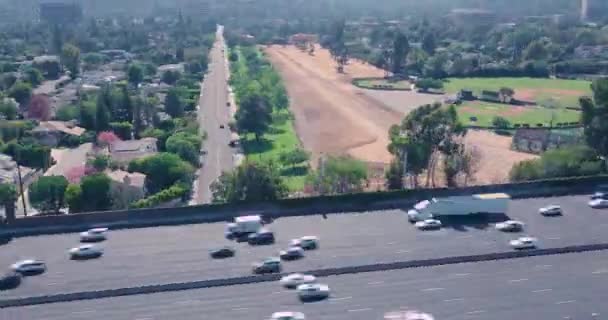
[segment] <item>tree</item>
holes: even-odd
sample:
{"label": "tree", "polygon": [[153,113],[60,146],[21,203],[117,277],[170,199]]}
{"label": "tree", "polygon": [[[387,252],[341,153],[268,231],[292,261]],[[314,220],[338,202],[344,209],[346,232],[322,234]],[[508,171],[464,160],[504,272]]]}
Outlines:
{"label": "tree", "polygon": [[122,140],[130,140],[133,130],[133,126],[131,123],[127,122],[114,122],[110,123],[110,125],[111,130]]}
{"label": "tree", "polygon": [[286,165],[293,167],[300,164],[304,162],[308,162],[310,159],[310,153],[304,150],[298,148],[298,149],[291,150],[291,151],[280,154],[279,158],[280,162]]}
{"label": "tree", "polygon": [[398,75],[403,73],[403,68],[408,54],[410,49],[408,38],[402,33],[398,32],[395,37],[393,43],[393,48],[391,58],[391,71],[394,75]]}
{"label": "tree", "polygon": [[9,90],[8,95],[17,101],[21,105],[26,105],[31,97],[32,93],[32,88],[30,84],[26,82],[18,81],[13,84],[13,86]]}
{"label": "tree", "polygon": [[169,153],[159,153],[159,154],[141,159],[134,160],[129,165],[129,171],[136,171],[146,174],[146,187],[148,191],[153,194],[169,187],[179,182],[186,185],[190,185],[194,174],[194,168],[188,163],[180,159],[177,155]]}
{"label": "tree", "polygon": [[341,73],[344,71],[344,67],[348,62],[349,57],[348,50],[346,46],[344,37],[345,29],[345,21],[341,20],[333,24],[331,31],[330,37],[329,50],[332,57],[338,64],[337,71]]}
{"label": "tree", "polygon": [[110,104],[113,106],[111,114],[113,122],[124,122],[131,123],[133,120],[133,102],[126,86],[123,86],[120,91],[114,89],[108,100],[111,100]]}
{"label": "tree", "polygon": [[388,190],[398,190],[403,189],[403,179],[405,174],[403,164],[399,159],[393,159],[388,169],[385,174],[386,182],[386,186]]}
{"label": "tree", "polygon": [[184,108],[183,103],[180,97],[179,92],[176,88],[171,88],[167,94],[165,98],[165,109],[166,113],[175,118],[183,116],[184,112]]}
{"label": "tree", "polygon": [[143,81],[144,75],[144,70],[141,65],[134,63],[135,64],[130,64],[128,68],[127,73],[128,82],[134,86],[134,87],[138,87],[139,84]]}
{"label": "tree", "polygon": [[546,60],[549,56],[549,52],[546,45],[543,40],[535,40],[530,43],[523,52],[523,60]]}
{"label": "tree", "polygon": [[34,86],[37,86],[41,84],[44,79],[43,75],[42,74],[38,69],[32,67],[28,68],[27,68],[25,72],[24,71],[25,79]]}
{"label": "tree", "polygon": [[68,185],[68,182],[64,176],[44,176],[41,177],[29,187],[29,198],[31,205],[43,212],[48,212],[59,213],[59,210],[65,206],[64,197],[65,191]]}
{"label": "tree", "polygon": [[438,53],[427,60],[423,69],[423,73],[425,77],[436,78],[444,78],[447,74],[446,70],[449,64],[449,56],[445,53]]}
{"label": "tree", "polygon": [[181,73],[179,71],[175,70],[167,70],[162,73],[161,77],[161,81],[165,83],[170,85],[174,85],[181,77]]}
{"label": "tree", "polygon": [[603,161],[599,159],[598,154],[595,150],[586,146],[577,145],[565,148],[552,150],[546,152],[541,155],[540,159],[528,160],[517,164],[511,169],[510,176],[511,181],[528,181],[542,179],[594,175],[605,173],[606,169]]}
{"label": "tree", "polygon": [[65,191],[65,203],[67,204],[70,213],[77,213],[82,211],[83,207],[82,190],[79,184],[69,184]]}
{"label": "tree", "polygon": [[505,103],[510,103],[512,100],[515,93],[514,89],[507,87],[502,87],[499,89],[499,93],[501,97],[501,100]]}
{"label": "tree", "polygon": [[428,92],[430,88],[431,89],[436,90],[441,90],[444,88],[444,84],[442,80],[437,79],[425,78],[421,78],[415,82],[416,87],[421,91],[424,92]]}
{"label": "tree", "polygon": [[282,198],[287,195],[287,188],[278,174],[270,165],[246,162],[231,172],[224,172],[211,186],[213,197],[213,201],[219,203],[243,201],[254,202],[270,201]]}
{"label": "tree", "polygon": [[50,120],[51,116],[51,108],[49,98],[45,95],[41,94],[32,96],[29,102],[28,109],[28,118],[42,121],[46,121]]}
{"label": "tree", "polygon": [[250,93],[241,99],[239,107],[235,116],[236,120],[236,126],[239,133],[247,134],[251,133],[255,135],[255,139],[259,140],[264,133],[266,133],[269,128],[272,121],[271,112],[272,112],[272,108],[266,97],[257,92]]}
{"label": "tree", "polygon": [[106,175],[102,173],[98,173],[96,174],[88,175],[82,178],[80,186],[81,192],[81,197],[82,211],[86,212],[95,211],[101,211],[110,209],[112,205],[112,200],[110,196],[111,179]]}
{"label": "tree", "polygon": [[194,135],[189,134],[184,132],[179,132],[174,134],[167,139],[165,143],[165,147],[168,152],[176,154],[180,156],[183,160],[187,161],[193,165],[198,166],[199,162],[199,151],[201,147],[202,143],[200,138]]}
{"label": "tree", "polygon": [[12,141],[0,147],[0,152],[9,155],[20,165],[32,168],[36,168],[45,170],[49,168],[52,163],[51,152],[51,148],[32,142],[25,142],[19,143]]}
{"label": "tree", "polygon": [[5,120],[14,120],[17,118],[18,112],[18,108],[16,104],[9,99],[5,99],[1,97],[0,98],[0,119]]}
{"label": "tree", "polygon": [[98,133],[97,138],[97,144],[101,146],[108,146],[117,141],[121,141],[121,139],[113,132],[109,131],[106,131]]}
{"label": "tree", "polygon": [[66,44],[62,47],[61,54],[61,62],[70,73],[70,75],[73,79],[77,77],[80,71],[80,49],[75,46],[71,44]]}
{"label": "tree", "polygon": [[176,58],[178,62],[180,62],[184,61],[184,48],[182,46],[178,46],[176,50]]}
{"label": "tree", "polygon": [[608,79],[600,79],[594,81],[592,84],[593,98],[586,97],[580,98],[580,103],[582,110],[582,123],[584,127],[584,133],[587,144],[594,149],[601,155],[605,157],[608,156]]}
{"label": "tree", "polygon": [[101,155],[97,155],[99,156],[96,156],[87,163],[88,165],[98,172],[102,172],[107,169],[110,165],[111,160],[109,156]]}
{"label": "tree", "polygon": [[57,59],[45,59],[42,61],[33,63],[33,67],[39,70],[43,73],[45,79],[58,79],[62,71],[61,62]]}
{"label": "tree", "polygon": [[10,203],[16,202],[17,198],[17,193],[14,185],[5,183],[0,183],[0,206],[4,207],[5,206]]}
{"label": "tree", "polygon": [[434,32],[430,31],[425,33],[422,40],[422,48],[427,54],[432,55],[435,53],[436,45],[436,38]]}
{"label": "tree", "polygon": [[308,182],[313,188],[315,192],[322,195],[341,194],[359,192],[363,190],[367,182],[367,167],[365,163],[349,156],[330,156],[321,161],[319,167],[316,172],[311,173],[307,178]]}
{"label": "tree", "polygon": [[109,88],[104,88],[98,93],[95,110],[95,129],[98,133],[109,129],[110,116],[109,107],[106,96],[109,95]]}
{"label": "tree", "polygon": [[510,121],[503,117],[499,116],[495,116],[492,121],[492,124],[494,128],[503,130],[511,128],[511,124]]}

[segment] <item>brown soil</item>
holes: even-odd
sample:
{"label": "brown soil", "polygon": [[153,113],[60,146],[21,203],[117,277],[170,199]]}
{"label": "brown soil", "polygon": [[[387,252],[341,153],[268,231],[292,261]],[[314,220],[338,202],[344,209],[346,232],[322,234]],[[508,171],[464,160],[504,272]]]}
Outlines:
{"label": "brown soil", "polygon": [[517,89],[514,98],[521,101],[536,101],[537,96],[540,94],[550,94],[556,97],[565,96],[578,96],[576,97],[587,95],[584,91],[575,90],[559,89],[555,89],[547,88],[545,89]]}

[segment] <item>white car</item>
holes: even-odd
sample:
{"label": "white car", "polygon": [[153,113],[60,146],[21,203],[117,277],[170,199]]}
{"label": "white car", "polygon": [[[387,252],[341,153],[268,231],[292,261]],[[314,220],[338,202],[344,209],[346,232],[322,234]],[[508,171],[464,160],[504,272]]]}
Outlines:
{"label": "white car", "polygon": [[308,284],[315,283],[316,279],[316,277],[312,275],[301,274],[299,273],[295,273],[282,277],[280,280],[281,285],[288,288],[294,288],[300,285],[304,284]]}
{"label": "white car", "polygon": [[107,239],[107,236],[108,228],[94,228],[80,233],[80,241],[83,242],[96,242],[103,241]]}
{"label": "white car", "polygon": [[322,284],[312,283],[310,284],[302,284],[297,286],[297,290],[299,298],[303,300],[312,299],[324,299],[330,296],[330,290],[327,284]]}
{"label": "white car", "polygon": [[305,236],[300,238],[291,240],[290,245],[292,247],[296,247],[294,246],[300,247],[306,250],[310,250],[317,249],[319,246],[319,241],[318,237],[314,236]]}
{"label": "white car", "polygon": [[289,311],[285,312],[277,312],[273,313],[270,319],[271,320],[305,320],[305,316],[303,313],[299,312],[292,312]]}
{"label": "white car", "polygon": [[562,215],[562,210],[560,206],[558,205],[553,205],[545,207],[539,209],[539,213],[544,216],[555,216]]}
{"label": "white car", "polygon": [[442,225],[441,221],[434,219],[427,219],[425,220],[416,222],[415,224],[416,228],[421,229],[419,230],[439,229]]}
{"label": "white car", "polygon": [[512,240],[508,243],[515,249],[531,249],[536,248],[537,244],[537,239],[532,237],[520,237],[520,238],[513,240]]}
{"label": "white car", "polygon": [[304,249],[296,246],[297,247],[291,247],[286,250],[281,250],[279,253],[279,257],[283,260],[296,260],[304,257]]}
{"label": "white car", "polygon": [[96,246],[92,245],[88,244],[90,245],[81,245],[81,246],[70,249],[69,252],[70,258],[75,259],[82,259],[97,258],[103,255],[103,249],[100,248]]}
{"label": "white car", "polygon": [[590,201],[589,201],[588,205],[592,208],[608,208],[608,200],[604,199],[595,199]]}
{"label": "white car", "polygon": [[28,260],[23,260],[15,263],[10,267],[14,271],[22,274],[37,273],[42,273],[46,271],[46,265],[43,261],[39,260],[30,259]]}
{"label": "white car", "polygon": [[495,228],[500,231],[509,232],[515,232],[520,231],[522,230],[524,225],[522,222],[514,220],[508,220],[503,222],[495,224]]}

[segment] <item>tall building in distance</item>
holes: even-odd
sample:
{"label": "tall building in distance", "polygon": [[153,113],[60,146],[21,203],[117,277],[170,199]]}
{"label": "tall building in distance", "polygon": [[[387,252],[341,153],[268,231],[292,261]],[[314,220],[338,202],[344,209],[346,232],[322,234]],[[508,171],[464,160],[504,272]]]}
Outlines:
{"label": "tall building in distance", "polygon": [[40,3],[39,16],[41,21],[42,21],[54,24],[66,24],[79,22],[83,17],[83,10],[80,4],[75,1],[44,1]]}

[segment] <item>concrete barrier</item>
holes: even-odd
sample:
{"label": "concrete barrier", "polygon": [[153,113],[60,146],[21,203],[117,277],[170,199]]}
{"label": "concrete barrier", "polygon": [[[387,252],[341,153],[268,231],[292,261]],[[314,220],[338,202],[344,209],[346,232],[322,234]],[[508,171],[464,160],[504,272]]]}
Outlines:
{"label": "concrete barrier", "polygon": [[[269,275],[236,277],[232,278],[204,280],[180,283],[161,284],[83,292],[65,293],[31,297],[0,300],[0,308],[4,308],[86,300],[125,296],[197,289],[248,284],[275,281],[279,280],[282,274],[271,274]],[[497,253],[439,258],[433,259],[405,261],[364,265],[347,267],[322,269],[305,271],[303,273],[312,274],[318,277],[322,277],[361,273],[413,268],[476,262],[491,261],[529,257],[608,250],[608,243],[576,246],[519,251],[513,251]]]}

